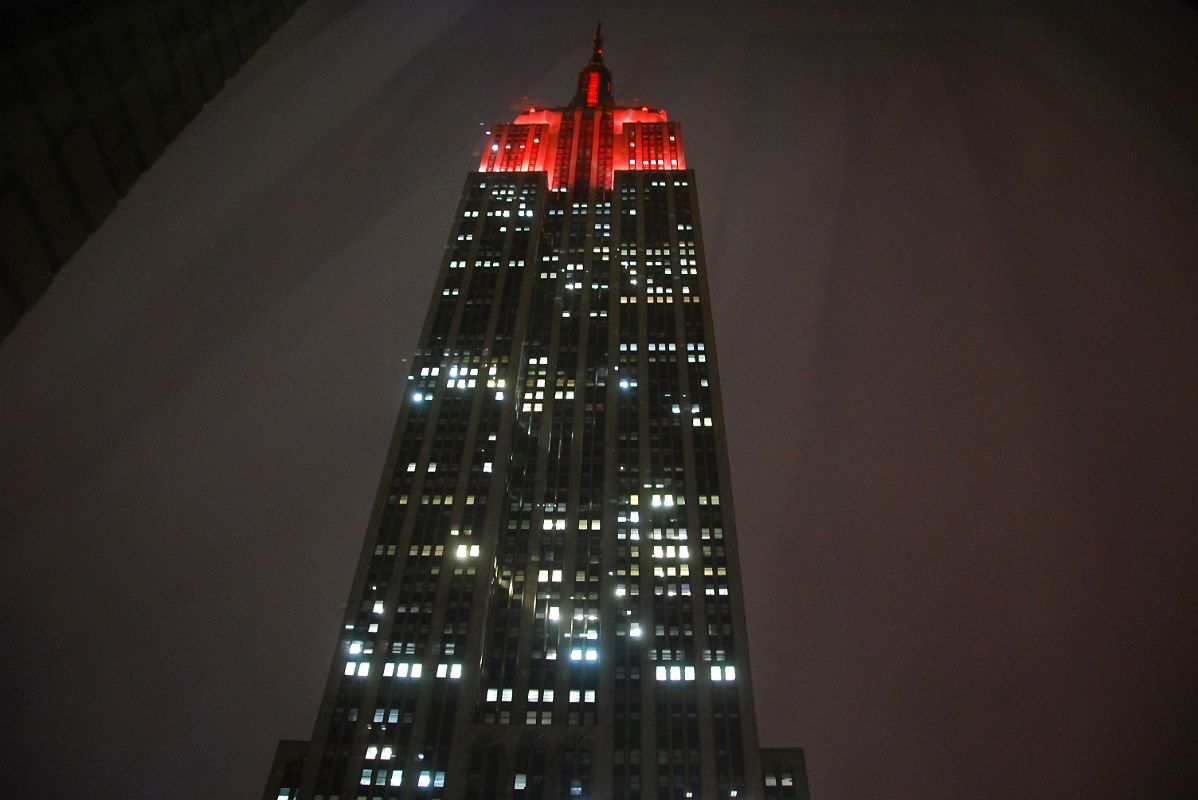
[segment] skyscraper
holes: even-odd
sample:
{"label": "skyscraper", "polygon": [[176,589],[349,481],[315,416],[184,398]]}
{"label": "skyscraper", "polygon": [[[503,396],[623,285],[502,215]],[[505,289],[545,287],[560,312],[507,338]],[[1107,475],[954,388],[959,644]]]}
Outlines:
{"label": "skyscraper", "polygon": [[598,33],[569,106],[528,111],[489,130],[478,171],[468,174],[415,357],[311,742],[281,744],[265,797],[312,800],[363,798],[661,798],[806,797],[800,750],[759,751],[752,695],[740,573],[695,177],[687,167],[680,127],[660,109],[617,105]]}

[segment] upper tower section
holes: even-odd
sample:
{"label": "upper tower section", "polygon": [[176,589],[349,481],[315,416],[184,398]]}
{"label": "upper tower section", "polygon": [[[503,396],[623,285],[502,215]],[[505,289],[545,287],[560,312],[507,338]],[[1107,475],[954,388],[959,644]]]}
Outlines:
{"label": "upper tower section", "polygon": [[637,107],[618,105],[613,99],[611,73],[604,63],[601,30],[596,28],[591,57],[580,73],[576,93],[568,106],[557,108],[529,108],[512,122],[492,125],[477,169],[482,172],[546,172],[549,189],[556,191],[585,191],[613,188],[615,170],[684,170],[686,166],[680,126],[667,120],[666,110],[642,106]]}
{"label": "upper tower section", "polygon": [[603,60],[601,24],[598,24],[593,39],[593,52],[590,60],[579,74],[577,91],[571,103],[571,107],[583,106],[592,108],[614,106],[612,91],[612,77]]}

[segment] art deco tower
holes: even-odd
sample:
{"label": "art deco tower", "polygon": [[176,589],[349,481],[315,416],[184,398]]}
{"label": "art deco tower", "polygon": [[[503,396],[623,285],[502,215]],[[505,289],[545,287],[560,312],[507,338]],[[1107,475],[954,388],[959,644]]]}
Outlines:
{"label": "art deco tower", "polygon": [[534,109],[489,130],[478,171],[468,174],[415,357],[312,740],[281,746],[266,797],[314,800],[365,798],[589,798],[620,799],[806,797],[801,751],[759,751],[711,310],[694,174],[687,166],[681,129],[661,109],[617,105],[598,33],[572,102],[564,108]]}

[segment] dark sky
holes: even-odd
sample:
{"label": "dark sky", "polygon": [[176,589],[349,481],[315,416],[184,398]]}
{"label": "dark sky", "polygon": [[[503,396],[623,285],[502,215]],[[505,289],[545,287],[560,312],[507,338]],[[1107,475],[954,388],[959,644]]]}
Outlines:
{"label": "dark sky", "polygon": [[[881,3],[604,3],[602,13],[617,97],[662,105],[685,126],[689,164],[697,170],[720,352],[762,743],[805,746],[815,798],[1170,798],[1198,788],[1198,523],[1198,11],[1166,2],[1136,14],[1083,4]],[[308,1],[168,149],[0,348],[0,627],[5,795],[95,798],[250,798],[260,793],[276,739],[308,737],[420,325],[462,182],[482,143],[480,123],[506,119],[523,103],[565,103],[588,50],[596,5]]]}

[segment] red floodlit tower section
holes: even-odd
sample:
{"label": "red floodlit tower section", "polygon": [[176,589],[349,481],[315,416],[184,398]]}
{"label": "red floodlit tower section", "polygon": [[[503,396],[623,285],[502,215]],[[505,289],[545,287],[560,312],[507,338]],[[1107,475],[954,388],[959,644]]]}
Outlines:
{"label": "red floodlit tower section", "polygon": [[577,92],[569,105],[563,108],[545,109],[530,108],[510,123],[500,123],[492,126],[479,166],[480,172],[547,172],[550,190],[600,188],[612,190],[614,170],[684,170],[686,166],[680,126],[668,120],[666,110],[647,107],[618,106],[613,100],[611,74],[603,62],[602,37],[597,29],[591,59],[580,73]]}

